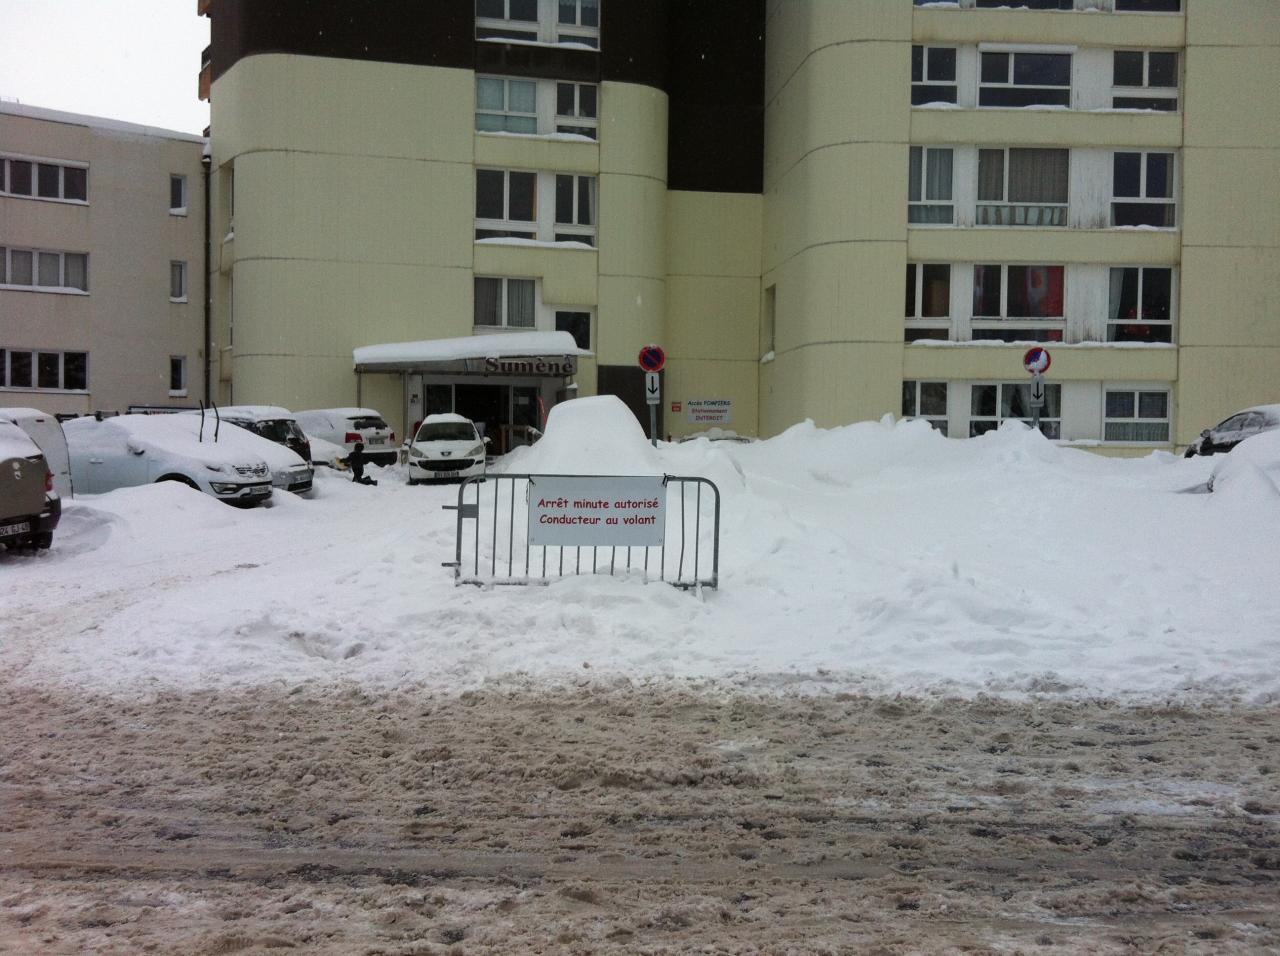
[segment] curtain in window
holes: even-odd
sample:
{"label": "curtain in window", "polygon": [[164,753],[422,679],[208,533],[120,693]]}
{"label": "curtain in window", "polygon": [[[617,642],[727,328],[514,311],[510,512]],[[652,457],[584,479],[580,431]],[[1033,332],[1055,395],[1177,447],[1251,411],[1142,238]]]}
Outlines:
{"label": "curtain in window", "polygon": [[536,113],[536,87],[534,83],[529,81],[514,81],[508,81],[508,90],[509,102],[508,107],[511,112]]}
{"label": "curtain in window", "polygon": [[596,178],[584,176],[578,178],[578,225],[594,225],[594,205],[593,196]]}
{"label": "curtain in window", "polygon": [[57,287],[61,285],[61,279],[60,256],[55,253],[38,253],[38,285],[45,287]]}
{"label": "curtain in window", "polygon": [[1111,268],[1110,273],[1108,319],[1113,321],[1123,319],[1133,318],[1136,313],[1137,291],[1137,278],[1138,270],[1134,268]]}
{"label": "curtain in window", "polygon": [[64,257],[65,276],[66,286],[88,292],[87,273],[87,254],[72,254],[68,253]]}
{"label": "curtain in window", "polygon": [[1066,203],[1068,198],[1068,151],[1064,149],[1034,149],[1012,148],[1009,152],[1009,203]]}
{"label": "curtain in window", "polygon": [[10,250],[10,275],[9,280],[11,284],[29,286],[33,284],[33,253],[25,250]]}
{"label": "curtain in window", "polygon": [[534,281],[525,279],[510,279],[508,283],[508,326],[522,328],[534,328]]}
{"label": "curtain in window", "polygon": [[499,310],[502,280],[494,278],[484,278],[476,277],[474,284],[474,324],[478,326],[496,326],[501,324],[501,318]]}
{"label": "curtain in window", "polygon": [[926,200],[950,200],[952,196],[952,149],[928,149],[926,157]]}
{"label": "curtain in window", "polygon": [[978,185],[978,201],[983,202],[1000,202],[1004,200],[1004,149],[979,149]]}

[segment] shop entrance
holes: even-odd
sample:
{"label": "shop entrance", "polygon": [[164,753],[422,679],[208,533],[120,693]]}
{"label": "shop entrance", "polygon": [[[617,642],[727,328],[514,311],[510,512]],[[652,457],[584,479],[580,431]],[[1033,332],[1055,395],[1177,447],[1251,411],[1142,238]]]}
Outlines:
{"label": "shop entrance", "polygon": [[509,388],[505,386],[487,385],[457,384],[454,388],[454,411],[475,422],[483,437],[489,437],[493,440],[490,446],[491,453],[502,453],[501,449],[496,447],[501,424],[506,421],[506,403],[504,399]]}

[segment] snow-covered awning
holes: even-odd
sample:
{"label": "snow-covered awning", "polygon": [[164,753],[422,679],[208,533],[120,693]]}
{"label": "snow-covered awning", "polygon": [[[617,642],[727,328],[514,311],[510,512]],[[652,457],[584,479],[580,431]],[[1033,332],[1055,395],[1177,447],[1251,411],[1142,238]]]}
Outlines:
{"label": "snow-covered awning", "polygon": [[353,350],[354,371],[359,372],[387,372],[408,371],[442,373],[527,375],[540,377],[576,375],[576,357],[592,355],[590,351],[579,348],[568,331],[531,331],[467,336],[455,338],[362,346]]}

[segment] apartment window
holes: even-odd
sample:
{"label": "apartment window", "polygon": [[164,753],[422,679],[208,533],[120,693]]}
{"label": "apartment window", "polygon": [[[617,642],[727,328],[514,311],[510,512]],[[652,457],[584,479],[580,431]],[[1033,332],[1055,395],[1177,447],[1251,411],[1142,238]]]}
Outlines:
{"label": "apartment window", "polygon": [[0,348],[0,387],[82,391],[87,389],[87,353],[28,349]]}
{"label": "apartment window", "polygon": [[976,224],[983,225],[1065,226],[1067,222],[1069,179],[1069,150],[1053,148],[978,149],[978,202],[976,210]]}
{"label": "apartment window", "polygon": [[587,83],[557,82],[556,87],[556,132],[577,134],[596,139],[598,134],[597,128],[598,118],[598,87],[594,84]]}
{"label": "apartment window", "polygon": [[915,45],[912,49],[912,105],[940,102],[953,104],[957,102],[956,60],[957,50],[952,47],[938,47]]}
{"label": "apartment window", "polygon": [[535,279],[476,277],[474,284],[474,325],[478,327],[499,327],[531,329],[535,326]]}
{"label": "apartment window", "polygon": [[581,349],[590,350],[590,337],[591,313],[587,311],[573,311],[557,310],[555,314],[555,326],[557,331],[568,331],[573,337],[576,345]]}
{"label": "apartment window", "polygon": [[1176,111],[1178,104],[1178,54],[1174,52],[1148,51],[1118,51],[1113,51],[1113,108],[1167,111]]}
{"label": "apartment window", "polygon": [[576,241],[594,245],[596,220],[595,215],[596,177],[556,174],[555,226],[555,242]]}
{"label": "apartment window", "polygon": [[1167,389],[1116,389],[1108,388],[1105,392],[1103,437],[1104,441],[1153,443],[1167,443],[1170,439],[1170,396]]}
{"label": "apartment window", "polygon": [[476,0],[475,6],[476,26],[476,39],[511,39],[531,41],[539,41],[538,14],[538,0]]}
{"label": "apartment window", "polygon": [[1072,56],[1068,53],[1017,51],[998,51],[990,52],[983,50],[981,54],[981,66],[978,105],[984,107],[1070,106]]}
{"label": "apartment window", "polygon": [[595,48],[599,48],[600,38],[600,0],[557,0],[557,43],[579,43]]}
{"label": "apartment window", "polygon": [[1019,8],[1035,10],[1061,10],[1068,11],[1074,9],[1074,0],[976,0],[975,5],[978,9],[989,8]]}
{"label": "apartment window", "polygon": [[187,263],[183,261],[170,261],[170,302],[187,302]]}
{"label": "apartment window", "polygon": [[1115,0],[1115,11],[1120,12],[1145,12],[1176,13],[1181,12],[1181,0]]}
{"label": "apartment window", "polygon": [[187,392],[187,360],[185,356],[171,356],[169,362],[169,396],[185,396]]}
{"label": "apartment window", "polygon": [[903,381],[902,396],[902,418],[921,418],[929,422],[931,426],[946,436],[948,432],[947,411],[947,396],[948,384],[944,382]]}
{"label": "apartment window", "polygon": [[952,202],[952,180],[953,152],[951,148],[909,147],[909,199],[908,222],[913,223],[951,224],[954,220],[954,208]]}
{"label": "apartment window", "polygon": [[87,166],[73,165],[0,156],[0,195],[78,202],[87,202]]}
{"label": "apartment window", "polygon": [[491,77],[476,77],[476,130],[533,134],[537,132],[536,100],[536,83],[531,80],[522,80]]}
{"label": "apartment window", "polygon": [[1176,226],[1176,211],[1173,197],[1174,181],[1174,154],[1163,152],[1115,152],[1113,159],[1113,199],[1111,209],[1111,226],[1139,226],[1143,225],[1170,228]]}
{"label": "apartment window", "polygon": [[905,342],[926,339],[947,340],[950,336],[950,286],[951,264],[924,264],[908,263],[906,275]]}
{"label": "apartment window", "polygon": [[0,286],[45,291],[88,291],[87,272],[87,253],[77,253],[0,247]]}
{"label": "apartment window", "polygon": [[187,180],[184,175],[170,174],[170,200],[169,211],[171,215],[187,215]]}
{"label": "apartment window", "polygon": [[1110,269],[1107,341],[1172,343],[1172,269],[1158,267],[1128,267]]}
{"label": "apartment window", "polygon": [[[1004,420],[1019,420],[1031,425],[1034,411],[1030,407],[1030,382],[1022,383],[974,384],[971,388],[970,437],[974,437],[996,429]],[[1040,411],[1040,430],[1048,439],[1059,439],[1061,432],[1061,384],[1045,384],[1045,405]]]}
{"label": "apartment window", "polygon": [[477,169],[476,174],[476,238],[513,237],[535,239],[537,173],[501,170]]}
{"label": "apartment window", "polygon": [[1064,327],[1064,267],[1059,265],[983,265],[974,265],[972,340],[1062,342]]}

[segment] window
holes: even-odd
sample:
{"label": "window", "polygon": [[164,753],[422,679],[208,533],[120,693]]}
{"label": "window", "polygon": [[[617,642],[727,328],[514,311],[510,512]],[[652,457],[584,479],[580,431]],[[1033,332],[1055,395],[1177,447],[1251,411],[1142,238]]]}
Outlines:
{"label": "window", "polygon": [[978,202],[976,210],[976,224],[983,225],[1065,226],[1067,222],[1069,179],[1069,150],[1050,148],[1010,148],[1006,149],[978,149]]}
{"label": "window", "polygon": [[905,342],[932,339],[947,340],[950,336],[950,282],[951,266],[947,264],[924,264],[908,263],[906,275],[906,321]]}
{"label": "window", "polygon": [[[1020,420],[1030,425],[1034,414],[1029,404],[1031,384],[1027,383],[974,384],[971,388],[970,437],[974,437],[996,429],[1004,420]],[[1045,384],[1045,405],[1040,411],[1040,430],[1048,439],[1059,439],[1061,431],[1061,384]]]}
{"label": "window", "polygon": [[169,395],[174,396],[185,396],[187,392],[187,377],[186,372],[187,360],[185,356],[171,356],[169,362]]}
{"label": "window", "polygon": [[1157,267],[1129,267],[1110,269],[1107,341],[1171,343],[1172,339],[1172,269]]}
{"label": "window", "polygon": [[77,202],[87,202],[87,166],[12,158],[0,156],[0,195]]}
{"label": "window", "polygon": [[951,47],[935,47],[916,45],[912,47],[912,105],[918,105],[937,102],[957,103],[956,62],[956,49]]}
{"label": "window", "polygon": [[88,291],[87,272],[87,253],[78,253],[6,248],[0,246],[0,286],[29,289],[40,291]]}
{"label": "window", "polygon": [[599,47],[600,0],[557,0],[557,43],[579,43],[595,48]]}
{"label": "window", "polygon": [[171,261],[170,266],[170,302],[187,302],[187,263],[183,261]]}
{"label": "window", "polygon": [[0,348],[0,387],[15,388],[36,388],[52,390],[75,390],[82,391],[87,389],[87,352],[67,352],[25,349]]}
{"label": "window", "polygon": [[902,392],[902,418],[923,418],[944,435],[948,435],[947,410],[947,394],[948,386],[946,382],[930,382],[904,381]]}
{"label": "window", "polygon": [[474,325],[478,327],[502,327],[530,329],[534,327],[535,281],[531,279],[476,277],[474,285]]}
{"label": "window", "polygon": [[557,310],[555,316],[556,330],[570,332],[573,336],[576,345],[580,348],[586,350],[590,350],[590,335],[591,315],[590,311],[563,311]]}
{"label": "window", "polygon": [[1021,8],[1035,10],[1059,10],[1068,11],[1074,9],[1074,0],[976,0],[975,6],[980,9],[985,8],[999,8],[1004,7]]}
{"label": "window", "polygon": [[[485,169],[477,169],[476,174],[476,238],[514,237],[532,239],[536,237],[536,173]],[[523,228],[517,226],[513,228],[512,223],[524,224]]]}
{"label": "window", "polygon": [[484,0],[483,0],[475,0],[475,36],[481,40],[510,40],[547,43],[578,44],[596,49],[600,46],[600,0]]}
{"label": "window", "polygon": [[555,217],[555,242],[576,241],[594,245],[595,233],[595,199],[596,177],[557,174],[555,178],[556,186]]}
{"label": "window", "polygon": [[178,174],[170,174],[170,192],[169,211],[171,215],[187,215],[186,177]]}
{"label": "window", "polygon": [[1181,0],[1115,0],[1115,8],[1117,12],[1160,12],[1177,13],[1181,11]]}
{"label": "window", "polygon": [[954,208],[952,204],[952,149],[914,146],[909,150],[909,202],[908,223],[952,223],[954,219]]}
{"label": "window", "polygon": [[1161,152],[1115,152],[1113,160],[1113,200],[1111,208],[1111,226],[1138,226],[1143,225],[1170,228],[1176,226],[1176,214],[1173,196],[1174,154]]}
{"label": "window", "polygon": [[556,83],[556,133],[574,133],[596,139],[598,134],[597,128],[598,112],[598,89],[595,84],[585,83],[560,82]]}
{"label": "window", "polygon": [[533,134],[537,132],[536,100],[536,83],[531,80],[506,79],[495,77],[476,77],[476,130]]}
{"label": "window", "polygon": [[1050,105],[1069,106],[1072,68],[1072,56],[1068,53],[1033,52],[1025,51],[998,51],[990,52],[983,50],[981,54],[981,67],[978,102],[979,107],[1017,107]]}
{"label": "window", "polygon": [[1105,405],[1103,435],[1104,441],[1166,443],[1170,440],[1169,391],[1162,389],[1108,389],[1105,394]]}
{"label": "window", "polygon": [[1062,342],[1064,326],[1064,267],[1055,265],[974,265],[972,340]]}
{"label": "window", "polygon": [[1174,52],[1140,51],[1118,51],[1113,51],[1113,108],[1170,111],[1176,111],[1178,104],[1178,54]]}

